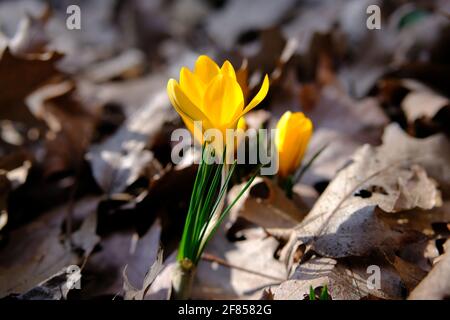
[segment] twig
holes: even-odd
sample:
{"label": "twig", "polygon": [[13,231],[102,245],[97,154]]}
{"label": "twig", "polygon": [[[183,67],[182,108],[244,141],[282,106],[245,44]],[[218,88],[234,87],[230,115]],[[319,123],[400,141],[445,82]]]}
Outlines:
{"label": "twig", "polygon": [[207,253],[203,253],[202,258],[205,261],[218,263],[218,264],[229,268],[238,270],[270,279],[281,282],[288,280],[286,279],[280,278],[262,273],[242,267],[231,264],[224,260],[216,256]]}

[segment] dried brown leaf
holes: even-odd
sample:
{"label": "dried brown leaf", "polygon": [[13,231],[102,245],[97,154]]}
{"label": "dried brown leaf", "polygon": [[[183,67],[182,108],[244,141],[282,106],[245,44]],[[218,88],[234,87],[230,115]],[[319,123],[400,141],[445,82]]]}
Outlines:
{"label": "dried brown leaf", "polygon": [[413,300],[421,300],[430,299],[434,300],[443,299],[448,299],[450,296],[450,249],[449,251],[450,242],[448,239],[445,246],[446,251],[435,265],[433,269],[430,272],[423,280],[414,290],[410,295],[408,299]]}
{"label": "dried brown leaf", "polygon": [[[442,204],[441,194],[432,178],[431,180],[420,165],[435,169],[439,168],[438,163],[450,158],[439,158],[442,148],[424,156],[424,147],[430,147],[434,140],[425,141],[409,138],[405,138],[403,133],[395,126],[389,126],[386,131],[383,145],[377,148],[365,145],[356,152],[348,166],[339,172],[319,199],[313,209],[296,229],[301,243],[311,243],[314,250],[322,255],[335,258],[352,255],[359,256],[364,256],[375,250],[393,250],[400,247],[407,242],[415,238],[413,234],[392,229],[380,219],[377,207],[386,212],[396,212],[416,208],[431,209]],[[423,160],[421,156],[430,157],[429,162]],[[443,166],[448,166],[448,163],[441,162]]]}

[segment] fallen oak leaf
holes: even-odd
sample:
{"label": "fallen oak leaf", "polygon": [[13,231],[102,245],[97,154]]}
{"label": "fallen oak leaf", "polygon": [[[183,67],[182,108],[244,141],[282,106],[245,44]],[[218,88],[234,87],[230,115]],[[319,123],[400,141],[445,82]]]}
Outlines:
{"label": "fallen oak leaf", "polygon": [[[397,95],[397,100],[400,99],[402,92],[405,95],[400,104],[402,113],[408,126],[408,132],[418,137],[426,137],[436,133],[443,132],[448,135],[449,129],[450,102],[448,98],[434,91],[430,88],[420,83],[413,80],[390,80],[393,92],[393,96]],[[392,105],[396,106],[398,104],[391,101]]]}
{"label": "fallen oak leaf", "polygon": [[420,282],[426,275],[427,273],[418,266],[405,260],[401,258],[394,254],[393,259],[389,256],[388,260],[395,269],[402,280],[402,285],[406,288],[408,292],[411,292]]}
{"label": "fallen oak leaf", "polygon": [[80,96],[75,84],[71,80],[44,86],[35,91],[26,98],[26,102],[30,109],[36,117],[43,120],[51,131],[46,136],[46,151],[44,161],[44,171],[46,176],[63,171],[78,171],[87,148],[93,136],[96,125],[98,121],[98,106],[87,101]]}
{"label": "fallen oak leaf", "polygon": [[445,135],[441,134],[434,135],[424,139],[418,139],[410,136],[406,133],[397,125],[392,124],[386,127],[383,137],[383,143],[378,149],[379,154],[382,154],[386,163],[395,162],[400,160],[411,163],[417,164],[424,168],[428,176],[436,180],[442,193],[444,198],[450,195],[450,143],[448,139]]}
{"label": "fallen oak leaf", "polygon": [[[326,285],[333,300],[357,300],[366,298],[372,296],[382,299],[399,299],[403,297],[402,292],[403,283],[401,278],[393,266],[385,260],[378,258],[380,257],[360,258],[352,257],[344,259],[335,259],[323,257],[314,257],[308,261],[299,265],[290,279],[277,286],[270,288],[272,289],[275,300],[303,300],[305,294],[308,294],[312,285],[313,288]],[[367,272],[368,267],[373,265],[379,266],[382,276],[380,279],[379,287],[371,282],[369,276],[372,274]]]}
{"label": "fallen oak leaf", "polygon": [[[430,163],[418,160],[423,154],[422,141],[410,141],[409,154],[400,152],[404,147],[399,140],[398,136],[403,134],[393,126],[386,129],[385,138],[385,144],[377,148],[365,145],[356,152],[348,166],[340,171],[319,199],[316,204],[300,225],[295,228],[300,243],[311,244],[313,250],[324,256],[338,258],[352,255],[357,256],[364,256],[376,249],[389,251],[400,247],[407,242],[417,238],[417,234],[393,229],[380,219],[380,212],[397,212],[417,207],[425,209],[430,209],[442,204],[441,195],[435,183],[416,162],[430,166]],[[396,135],[392,136],[395,131]]]}
{"label": "fallen oak leaf", "polygon": [[409,122],[413,122],[418,119],[425,117],[431,119],[444,107],[449,107],[450,102],[447,98],[440,95],[427,88],[423,88],[422,90],[417,90],[410,93],[403,99],[402,104],[402,108],[405,113],[406,117]]}
{"label": "fallen oak leaf", "polygon": [[450,234],[450,229],[445,230],[443,228],[436,230],[437,225],[445,225],[450,222],[450,201],[444,200],[442,206],[434,208],[430,210],[414,209],[398,213],[394,215],[387,214],[382,218],[392,225],[401,225],[411,229],[416,230],[431,237],[434,239],[441,236],[444,237]]}

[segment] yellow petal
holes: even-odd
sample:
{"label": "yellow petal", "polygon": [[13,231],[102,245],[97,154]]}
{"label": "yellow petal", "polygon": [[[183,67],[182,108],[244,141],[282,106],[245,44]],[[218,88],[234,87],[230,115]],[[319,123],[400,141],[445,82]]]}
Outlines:
{"label": "yellow petal", "polygon": [[245,135],[245,131],[247,131],[248,127],[246,122],[245,117],[241,117],[238,122],[237,125],[237,129],[238,129],[236,138],[234,140],[234,151],[237,151],[239,146]]}
{"label": "yellow petal", "polygon": [[246,131],[248,127],[246,122],[245,117],[241,117],[239,120],[237,125],[237,129],[240,129]]}
{"label": "yellow petal", "polygon": [[226,75],[218,74],[208,87],[205,94],[203,109],[209,116],[211,122],[216,128],[221,129],[235,119],[236,124],[239,119],[235,118],[241,114],[244,104],[244,99],[242,91],[236,80]]}
{"label": "yellow petal", "polygon": [[206,87],[200,79],[187,68],[183,67],[180,73],[180,86],[183,91],[188,97],[196,106],[201,107],[204,94]]}
{"label": "yellow petal", "polygon": [[227,62],[226,60],[222,66],[221,70],[222,74],[226,75],[236,80],[236,73],[231,63],[227,60]]}
{"label": "yellow petal", "polygon": [[207,56],[205,55],[201,55],[197,60],[195,65],[195,69],[194,72],[199,79],[206,85],[207,85],[212,81],[214,77],[220,73],[220,70],[217,64],[211,59]]}
{"label": "yellow petal", "polygon": [[288,125],[287,127],[287,125],[289,120],[292,115],[292,112],[288,111],[289,112],[285,112],[279,120],[277,124],[277,131],[275,139],[275,143],[277,148],[279,151],[283,150],[285,145]]}
{"label": "yellow petal", "polygon": [[263,83],[258,93],[246,107],[244,110],[243,114],[247,113],[254,108],[260,103],[262,102],[262,101],[266,96],[268,92],[269,88],[269,80],[267,74],[264,79]]}
{"label": "yellow petal", "polygon": [[183,116],[181,116],[182,119],[188,129],[197,142],[201,145],[203,144],[203,131],[205,130],[201,130],[199,127],[196,131],[194,128],[194,122],[191,120]]}
{"label": "yellow petal", "polygon": [[297,157],[295,160],[295,168],[299,167],[299,166],[303,159],[311,137],[312,135],[313,127],[311,119],[305,118],[302,124],[301,123],[302,130],[299,134],[299,135],[301,139],[299,144],[300,148],[297,153]]}
{"label": "yellow petal", "polygon": [[291,173],[292,153],[286,150],[284,151],[279,152],[278,157],[279,155],[279,170],[278,175],[282,177],[286,177]]}
{"label": "yellow petal", "polygon": [[168,81],[167,89],[168,95],[171,102],[173,106],[180,115],[192,121],[201,121],[205,122],[204,127],[209,126],[210,124],[208,117],[196,106],[193,104],[183,91],[177,81],[173,79]]}

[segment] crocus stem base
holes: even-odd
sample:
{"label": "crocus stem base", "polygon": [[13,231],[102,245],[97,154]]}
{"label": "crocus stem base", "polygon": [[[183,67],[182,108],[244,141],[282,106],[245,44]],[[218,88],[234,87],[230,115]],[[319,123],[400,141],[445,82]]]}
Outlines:
{"label": "crocus stem base", "polygon": [[172,287],[171,300],[188,300],[191,295],[192,285],[194,280],[196,269],[194,265],[188,267],[184,267],[181,262],[177,262],[172,276]]}

